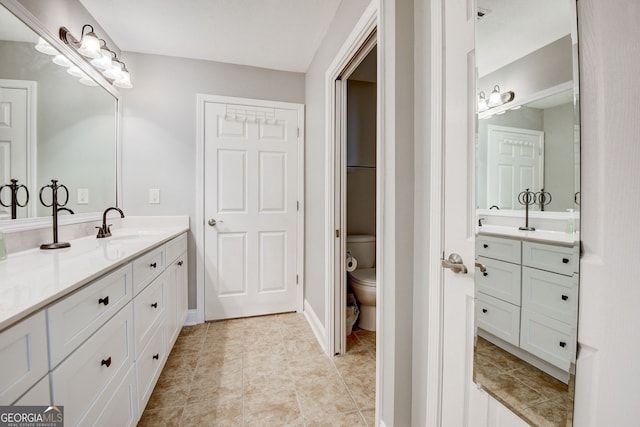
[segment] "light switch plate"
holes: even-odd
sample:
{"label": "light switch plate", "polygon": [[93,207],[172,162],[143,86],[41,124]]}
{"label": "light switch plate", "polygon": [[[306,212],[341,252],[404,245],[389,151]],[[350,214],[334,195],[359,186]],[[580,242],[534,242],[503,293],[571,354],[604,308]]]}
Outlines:
{"label": "light switch plate", "polygon": [[149,203],[152,204],[159,204],[160,202],[160,189],[149,189]]}
{"label": "light switch plate", "polygon": [[80,205],[84,205],[89,203],[89,190],[86,188],[78,188],[77,191],[77,204]]}

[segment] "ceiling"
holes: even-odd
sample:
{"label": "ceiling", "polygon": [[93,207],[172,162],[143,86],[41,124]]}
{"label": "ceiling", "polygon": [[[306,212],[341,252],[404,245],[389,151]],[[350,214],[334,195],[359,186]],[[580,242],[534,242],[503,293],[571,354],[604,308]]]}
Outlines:
{"label": "ceiling", "polygon": [[477,0],[478,9],[486,12],[485,16],[477,21],[476,32],[476,61],[480,78],[538,49],[571,33],[574,18],[570,0]]}
{"label": "ceiling", "polygon": [[306,72],[331,23],[341,0],[79,0],[122,51],[136,52],[215,61],[297,72]]}

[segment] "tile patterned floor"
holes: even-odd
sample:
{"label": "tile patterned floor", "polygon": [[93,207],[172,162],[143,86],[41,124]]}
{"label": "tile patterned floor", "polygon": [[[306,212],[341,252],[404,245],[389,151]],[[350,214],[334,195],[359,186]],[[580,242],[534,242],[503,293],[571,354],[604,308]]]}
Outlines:
{"label": "tile patterned floor", "polygon": [[284,314],[215,322],[183,328],[142,416],[138,426],[239,426],[243,427],[300,426],[373,426],[375,411],[375,333],[356,329],[348,338],[347,355],[330,358],[323,353],[304,316],[296,313]]}
{"label": "tile patterned floor", "polygon": [[552,377],[478,336],[474,357],[474,380],[482,384],[487,392],[533,426],[557,426],[568,427],[572,425],[573,400],[573,379],[568,385]]}

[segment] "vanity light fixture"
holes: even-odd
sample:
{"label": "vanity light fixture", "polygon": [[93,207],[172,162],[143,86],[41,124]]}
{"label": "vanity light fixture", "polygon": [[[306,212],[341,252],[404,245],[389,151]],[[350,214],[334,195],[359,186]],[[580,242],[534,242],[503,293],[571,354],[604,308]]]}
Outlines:
{"label": "vanity light fixture", "polygon": [[40,52],[49,55],[58,55],[59,53],[56,49],[51,46],[48,42],[41,37],[39,37],[38,42],[35,46],[35,49]]}
{"label": "vanity light fixture", "polygon": [[492,108],[498,107],[503,105],[514,100],[516,94],[512,91],[501,93],[499,85],[495,85],[489,97],[488,102],[483,91],[480,92],[478,96],[478,112],[483,112],[488,110]]}
{"label": "vanity light fixture", "polygon": [[[66,27],[61,27],[59,31],[59,38],[66,44],[74,48],[79,53],[88,59],[89,64],[98,71],[112,84],[120,88],[132,88],[131,78],[130,74],[125,65],[117,56],[115,52],[109,48],[104,40],[97,37],[91,24],[85,24],[82,28],[82,34],[80,40],[77,40]],[[81,83],[87,84],[85,81]]]}

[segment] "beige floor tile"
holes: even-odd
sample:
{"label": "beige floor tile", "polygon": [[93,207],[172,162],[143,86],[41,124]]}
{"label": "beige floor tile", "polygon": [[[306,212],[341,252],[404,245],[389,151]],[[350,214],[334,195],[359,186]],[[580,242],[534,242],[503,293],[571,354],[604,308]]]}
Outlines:
{"label": "beige floor tile", "polygon": [[198,353],[202,350],[205,338],[205,334],[198,334],[200,335],[184,336],[180,336],[177,338],[171,353],[173,355],[188,353]]}
{"label": "beige floor tile", "polygon": [[194,381],[204,377],[210,378],[211,377],[218,377],[222,375],[231,373],[241,375],[243,365],[241,359],[233,359],[229,360],[221,359],[216,359],[209,356],[205,356],[198,361],[198,364],[193,377]]}
{"label": "beige floor tile", "polygon": [[339,427],[368,426],[358,412],[350,412],[352,413],[341,414],[337,414],[314,419],[307,422],[305,427]]}
{"label": "beige floor tile", "polygon": [[243,391],[245,395],[261,393],[276,393],[285,390],[295,390],[294,383],[285,366],[283,365],[270,370],[266,370],[260,367],[247,368],[243,369]]}
{"label": "beige floor tile", "polygon": [[191,384],[191,386],[187,401],[188,404],[201,401],[208,400],[225,401],[231,399],[237,399],[242,397],[243,389],[242,370],[230,371],[222,369],[217,375],[196,376]]}
{"label": "beige floor tile", "polygon": [[533,425],[546,427],[565,426],[567,418],[567,410],[566,401],[549,400],[542,402],[536,403],[535,406],[525,408],[521,411],[525,419]]}
{"label": "beige floor tile", "polygon": [[154,389],[145,409],[149,410],[162,408],[182,406],[186,403],[190,388],[191,382],[191,377],[161,377],[158,381]]}
{"label": "beige floor tile", "polygon": [[166,408],[151,410],[146,410],[144,411],[140,420],[137,425],[139,427],[173,427],[178,426],[184,410],[183,406],[178,407]]}
{"label": "beige floor tile", "polygon": [[300,404],[301,409],[305,419],[313,419],[324,416],[339,414],[357,411],[355,404],[342,380],[338,376],[330,379],[326,378],[321,382],[314,383],[296,384],[296,390]]}
{"label": "beige floor tile", "polygon": [[184,410],[179,426],[194,426],[203,427],[207,426],[224,427],[242,427],[243,423],[243,407],[242,398],[233,399],[223,401],[211,400],[207,400],[187,405]]}
{"label": "beige floor tile", "polygon": [[331,379],[339,377],[338,371],[327,356],[322,355],[308,358],[309,359],[297,359],[289,361],[286,365],[290,376],[296,385],[313,384],[321,382],[327,379]]}
{"label": "beige floor tile", "polygon": [[324,355],[324,353],[316,340],[283,339],[284,346],[286,353],[287,359],[294,359],[307,358],[314,355]]}
{"label": "beige floor tile", "polygon": [[197,336],[206,335],[209,323],[203,323],[196,325],[188,326],[184,326],[179,333],[179,337],[193,336]]}
{"label": "beige floor tile", "polygon": [[295,391],[287,390],[275,394],[269,393],[251,394],[244,397],[244,420],[245,426],[271,426],[301,424],[303,421]]}
{"label": "beige floor tile", "polygon": [[182,377],[187,376],[192,376],[195,371],[200,353],[186,353],[184,354],[179,354],[175,356],[169,357],[162,372],[162,376],[169,377],[174,377],[178,376]]}
{"label": "beige floor tile", "polygon": [[375,409],[369,409],[371,410],[367,410],[361,411],[361,415],[362,415],[368,427],[375,427]]}
{"label": "beige floor tile", "polygon": [[231,319],[233,320],[221,321],[209,322],[208,325],[207,336],[213,336],[242,337],[243,332],[244,328],[244,319]]}
{"label": "beige floor tile", "polygon": [[281,341],[275,344],[271,343],[260,347],[248,348],[247,349],[243,356],[243,367],[262,367],[265,369],[271,369],[275,366],[279,366],[287,363],[286,353],[284,345]]}
{"label": "beige floor tile", "polygon": [[375,357],[369,351],[364,351],[360,352],[351,352],[344,355],[334,357],[333,361],[341,376],[345,377],[361,375],[371,375],[375,377],[376,362]]}
{"label": "beige floor tile", "polygon": [[344,378],[344,381],[359,410],[375,409],[375,376],[364,375],[362,376],[353,376]]}

